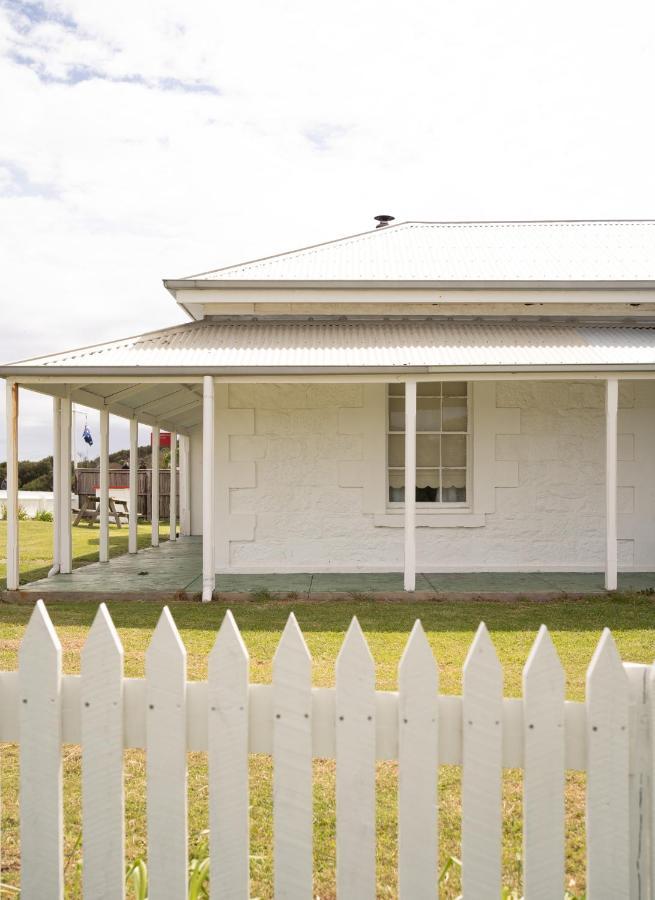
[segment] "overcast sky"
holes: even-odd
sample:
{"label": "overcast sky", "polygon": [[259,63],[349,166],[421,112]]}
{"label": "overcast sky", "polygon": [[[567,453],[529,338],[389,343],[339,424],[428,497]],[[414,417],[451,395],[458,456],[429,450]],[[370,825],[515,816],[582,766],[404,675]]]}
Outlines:
{"label": "overcast sky", "polygon": [[[7,361],[140,332],[184,320],[160,281],[363,230],[379,212],[399,219],[646,218],[655,216],[652,97],[655,71],[655,6],[651,0],[575,0],[404,0],[334,0],[322,4],[299,0],[156,0],[73,0],[36,3],[0,0],[0,271],[1,275],[0,360]],[[50,402],[23,391],[19,456],[37,458],[51,452]],[[112,419],[113,447],[127,445],[126,429]],[[0,460],[5,456],[4,390],[0,402]],[[97,435],[97,413],[89,413],[89,424]]]}

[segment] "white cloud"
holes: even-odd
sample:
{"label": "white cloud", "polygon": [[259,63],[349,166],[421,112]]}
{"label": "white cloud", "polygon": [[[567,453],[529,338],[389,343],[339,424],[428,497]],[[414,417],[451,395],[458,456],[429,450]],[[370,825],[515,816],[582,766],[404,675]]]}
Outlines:
{"label": "white cloud", "polygon": [[[536,3],[440,0],[335,2],[322,5],[293,0],[228,3],[53,0],[31,4],[8,0],[0,10],[0,171],[1,359],[27,356],[161,326],[181,319],[160,278],[199,271],[365,229],[377,213],[388,212],[401,219],[600,217],[648,217],[654,212],[653,127],[648,111],[653,77],[655,8],[647,0]],[[25,453],[44,453],[37,425],[25,417]]]}

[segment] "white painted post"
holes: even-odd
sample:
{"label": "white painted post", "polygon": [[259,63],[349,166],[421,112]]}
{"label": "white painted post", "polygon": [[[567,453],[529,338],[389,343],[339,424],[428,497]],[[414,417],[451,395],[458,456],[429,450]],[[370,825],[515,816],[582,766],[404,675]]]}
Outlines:
{"label": "white painted post", "polygon": [[146,764],[149,895],[160,900],[186,900],[188,879],[186,735],[186,651],[169,610],[164,607],[146,654],[146,696],[147,700],[146,739],[147,743]]}
{"label": "white painted post", "polygon": [[73,424],[72,405],[69,390],[66,397],[61,401],[61,431],[60,486],[60,513],[59,517],[60,525],[59,531],[60,549],[60,570],[62,574],[68,574],[72,572],[72,543],[71,520],[71,436]]}
{"label": "white painted post", "polygon": [[62,738],[62,652],[60,643],[42,600],[38,600],[32,614],[19,649],[18,682],[19,686],[20,788],[21,896],[29,900],[63,900],[63,783],[61,750]]}
{"label": "white painted post", "polygon": [[18,508],[18,424],[19,402],[19,387],[15,381],[8,379],[6,384],[7,456],[7,562],[6,581],[8,590],[18,590],[20,577],[19,562],[19,531]]}
{"label": "white painted post", "polygon": [[169,541],[175,541],[177,536],[177,498],[176,494],[177,490],[177,434],[174,430],[170,435],[170,476],[169,499],[170,531]]}
{"label": "white painted post", "polygon": [[606,628],[593,655],[586,677],[587,734],[587,792],[586,815],[587,850],[587,896],[591,898],[602,897],[613,898],[630,896],[629,851],[629,682],[610,631]]}
{"label": "white painted post", "polygon": [[564,894],[565,854],[564,830],[565,820],[564,792],[565,784],[565,675],[546,626],[542,624],[523,671],[523,693],[524,709],[523,738],[524,742],[523,845],[524,895],[531,900],[547,900]]}
{"label": "white painted post", "polygon": [[605,588],[609,590],[617,590],[617,436],[618,414],[618,379],[611,378],[606,381],[606,545]]}
{"label": "white painted post", "polygon": [[313,802],[312,789],[312,726],[311,657],[294,614],[290,613],[273,661],[273,768],[274,850],[274,897],[312,897],[313,872],[312,847]]}
{"label": "white painted post", "polygon": [[61,485],[59,476],[61,451],[61,399],[54,397],[53,402],[53,515],[54,520],[53,533],[53,564],[48,573],[49,578],[60,572],[60,533],[61,501]]}
{"label": "white painted post", "polygon": [[416,536],[415,532],[416,504],[416,400],[417,387],[416,381],[407,381],[405,385],[405,469],[404,522],[404,590],[414,592],[416,579]]}
{"label": "white painted post", "polygon": [[336,809],[337,813],[336,840],[337,896],[342,900],[374,900],[376,893],[376,870],[375,847],[376,840],[375,797],[376,726],[375,721],[375,668],[373,659],[357,619],[353,618],[336,661]]}
{"label": "white painted post", "polygon": [[105,562],[109,560],[109,440],[109,411],[105,408],[100,411],[100,510],[99,521],[100,525],[99,544],[99,562]]}
{"label": "white painted post", "polygon": [[249,661],[248,653],[231,612],[227,610],[208,662],[208,741],[210,850],[211,888],[213,900],[248,900],[249,894],[249,714],[248,695]]}
{"label": "white painted post", "polygon": [[214,381],[212,376],[205,376],[203,382],[203,565],[202,603],[211,601],[215,585],[215,513],[214,490],[214,445],[215,441],[214,426]]}
{"label": "white painted post", "polygon": [[160,426],[153,426],[152,431],[152,456],[151,479],[151,544],[154,548],[159,546],[159,502],[160,498],[159,483],[160,432]]}
{"label": "white painted post", "polygon": [[101,900],[122,900],[125,895],[123,756],[124,748],[123,703],[123,648],[106,606],[101,603],[81,653],[81,715],[83,867],[83,895]]}
{"label": "white painted post", "polygon": [[137,553],[138,547],[138,422],[137,418],[131,418],[130,423],[129,448],[129,512],[128,535],[128,553],[133,554]]}
{"label": "white painted post", "polygon": [[438,819],[437,808],[438,742],[438,672],[435,660],[421,624],[417,619],[400,662],[398,672],[399,699],[398,716],[398,886],[400,900],[434,899],[438,875]]}
{"label": "white painted post", "polygon": [[179,513],[180,523],[180,536],[187,536],[191,535],[190,512],[190,439],[188,435],[179,435],[179,491],[180,509]]}
{"label": "white painted post", "polygon": [[494,647],[485,625],[481,623],[467,656],[463,672],[462,724],[463,730],[462,771],[462,893],[464,897],[499,897],[501,890],[502,786],[502,744],[503,672]]}

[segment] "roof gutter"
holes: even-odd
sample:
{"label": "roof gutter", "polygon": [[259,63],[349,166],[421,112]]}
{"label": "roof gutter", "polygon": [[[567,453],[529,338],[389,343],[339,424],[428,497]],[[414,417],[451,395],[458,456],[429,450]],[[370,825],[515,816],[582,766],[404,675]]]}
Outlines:
{"label": "roof gutter", "polygon": [[177,290],[197,289],[202,290],[241,290],[305,289],[394,290],[402,289],[467,290],[591,290],[655,290],[655,279],[619,280],[447,280],[251,280],[213,279],[164,279],[163,284],[174,297]]}
{"label": "roof gutter", "polygon": [[245,366],[241,367],[227,366],[183,367],[160,366],[131,368],[127,367],[90,367],[0,366],[0,377],[7,378],[11,377],[20,382],[22,378],[38,378],[45,381],[60,382],[72,377],[85,377],[96,378],[101,382],[111,383],[116,377],[153,378],[164,375],[169,381],[172,375],[182,381],[189,377],[200,377],[206,375],[222,376],[293,375],[301,379],[304,375],[356,375],[383,374],[392,376],[449,373],[536,373],[559,372],[655,372],[655,364],[628,364],[594,365],[588,364],[526,365],[494,365],[472,366],[468,365],[426,366],[307,366]]}

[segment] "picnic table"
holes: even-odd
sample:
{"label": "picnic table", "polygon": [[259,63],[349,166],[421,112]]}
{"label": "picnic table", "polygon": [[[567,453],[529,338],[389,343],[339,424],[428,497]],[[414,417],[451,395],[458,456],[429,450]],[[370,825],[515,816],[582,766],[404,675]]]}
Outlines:
{"label": "picnic table", "polygon": [[[74,527],[83,519],[88,520],[90,525],[98,521],[100,514],[100,497],[97,492],[96,495],[86,495],[80,508],[76,513],[73,523]],[[108,504],[110,517],[113,517],[117,527],[122,528],[121,517],[129,521],[129,515],[128,500],[123,498],[110,495],[108,499]]]}

